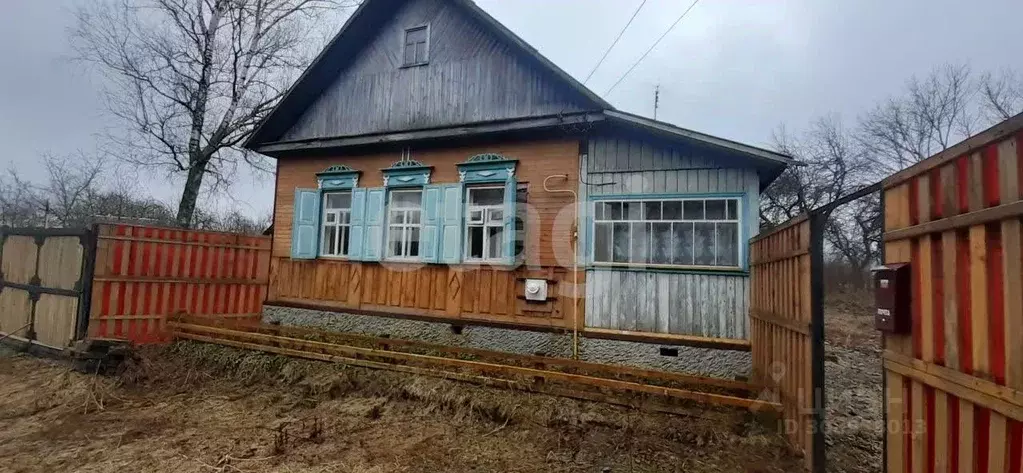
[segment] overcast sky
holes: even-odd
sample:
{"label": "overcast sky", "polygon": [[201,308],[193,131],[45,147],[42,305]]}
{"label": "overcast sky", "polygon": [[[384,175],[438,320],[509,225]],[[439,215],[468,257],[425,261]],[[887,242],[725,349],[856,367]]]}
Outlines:
{"label": "overcast sky", "polygon": [[[620,109],[652,117],[654,86],[661,86],[659,119],[684,127],[756,145],[769,146],[772,131],[782,124],[797,131],[817,116],[835,113],[850,121],[872,105],[901,90],[907,79],[944,63],[969,63],[976,72],[1007,67],[1023,69],[1023,41],[1020,36],[1023,0],[964,1],[960,0],[702,0],[670,35],[606,99]],[[41,180],[40,154],[95,150],[98,134],[108,125],[97,82],[67,57],[70,52],[66,29],[73,21],[72,0],[3,0],[0,4],[0,139],[3,165]],[[561,67],[580,80],[585,77],[641,0],[476,0],[479,5]],[[649,0],[629,30],[587,85],[601,95],[690,4],[690,0]],[[232,207],[254,215],[270,213],[273,180],[245,176],[233,190],[233,199],[220,199],[219,208]],[[176,205],[179,190],[160,176],[142,176],[137,179],[160,199]]]}

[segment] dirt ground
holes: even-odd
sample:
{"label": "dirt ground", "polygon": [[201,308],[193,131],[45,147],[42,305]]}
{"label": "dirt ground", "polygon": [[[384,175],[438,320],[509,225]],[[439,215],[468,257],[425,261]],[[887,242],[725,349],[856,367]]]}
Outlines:
{"label": "dirt ground", "polygon": [[883,450],[883,438],[881,337],[873,326],[872,293],[829,294],[825,307],[826,353],[825,374],[828,435],[826,435],[828,471],[839,473],[882,472]]}
{"label": "dirt ground", "polygon": [[753,421],[749,412],[692,407],[692,416],[655,414],[602,404],[474,386],[442,380],[307,361],[191,343],[180,343],[156,352],[145,353],[141,361],[118,377],[84,375],[68,370],[64,364],[10,353],[0,354],[0,471],[9,472],[347,472],[776,472],[799,471],[802,461],[788,454],[782,438]]}

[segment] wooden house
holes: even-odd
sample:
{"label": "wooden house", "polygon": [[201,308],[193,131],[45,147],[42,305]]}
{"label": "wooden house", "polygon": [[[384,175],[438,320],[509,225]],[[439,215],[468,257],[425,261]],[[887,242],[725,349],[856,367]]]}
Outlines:
{"label": "wooden house", "polygon": [[[788,156],[619,111],[567,74],[469,0],[366,0],[246,143],[247,148],[277,159],[269,311],[306,310],[304,317],[283,322],[310,323],[374,332],[394,330],[411,337],[451,327],[456,334],[473,327],[497,328],[505,332],[465,343],[566,356],[601,352],[609,360],[623,345],[594,345],[598,340],[671,345],[748,349],[748,240],[758,232],[759,193],[792,162]],[[496,346],[530,333],[553,334],[558,340]]]}

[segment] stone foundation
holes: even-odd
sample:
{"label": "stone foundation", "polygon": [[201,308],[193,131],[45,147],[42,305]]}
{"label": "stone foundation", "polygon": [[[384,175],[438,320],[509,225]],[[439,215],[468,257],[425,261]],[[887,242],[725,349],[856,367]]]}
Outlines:
{"label": "stone foundation", "polygon": [[[568,358],[572,357],[572,333],[552,333],[466,325],[459,334],[455,334],[448,323],[432,322],[273,306],[264,306],[263,322],[292,326],[312,327],[335,331],[413,340],[523,354]],[[726,378],[745,377],[749,375],[751,362],[750,353],[746,352],[679,346],[668,347],[678,350],[678,357],[660,355],[661,345],[645,343],[581,337],[580,342],[580,359],[590,362],[623,365]]]}

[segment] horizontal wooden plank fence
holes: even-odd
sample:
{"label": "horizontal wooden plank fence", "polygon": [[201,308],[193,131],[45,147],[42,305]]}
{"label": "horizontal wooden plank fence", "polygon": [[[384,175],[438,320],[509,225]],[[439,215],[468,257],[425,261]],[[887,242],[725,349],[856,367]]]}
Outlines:
{"label": "horizontal wooden plank fence", "polygon": [[805,455],[807,468],[811,469],[814,464],[813,394],[814,390],[811,370],[813,353],[811,283],[811,218],[802,216],[763,232],[751,241],[751,274],[750,325],[753,382],[777,393],[783,408],[784,430],[795,449]]}
{"label": "horizontal wooden plank fence", "polygon": [[887,426],[887,472],[894,473],[949,471],[987,473],[1023,473],[1023,253],[1023,115],[1019,115],[884,181],[885,262],[911,262],[912,324],[911,335],[885,336],[885,359]]}
{"label": "horizontal wooden plank fence", "polygon": [[91,297],[89,332],[91,336],[129,339],[138,343],[166,342],[172,336],[167,326],[167,317],[180,313],[229,319],[259,321],[266,296],[269,268],[270,237],[120,224],[103,224],[98,226],[95,273]]}

